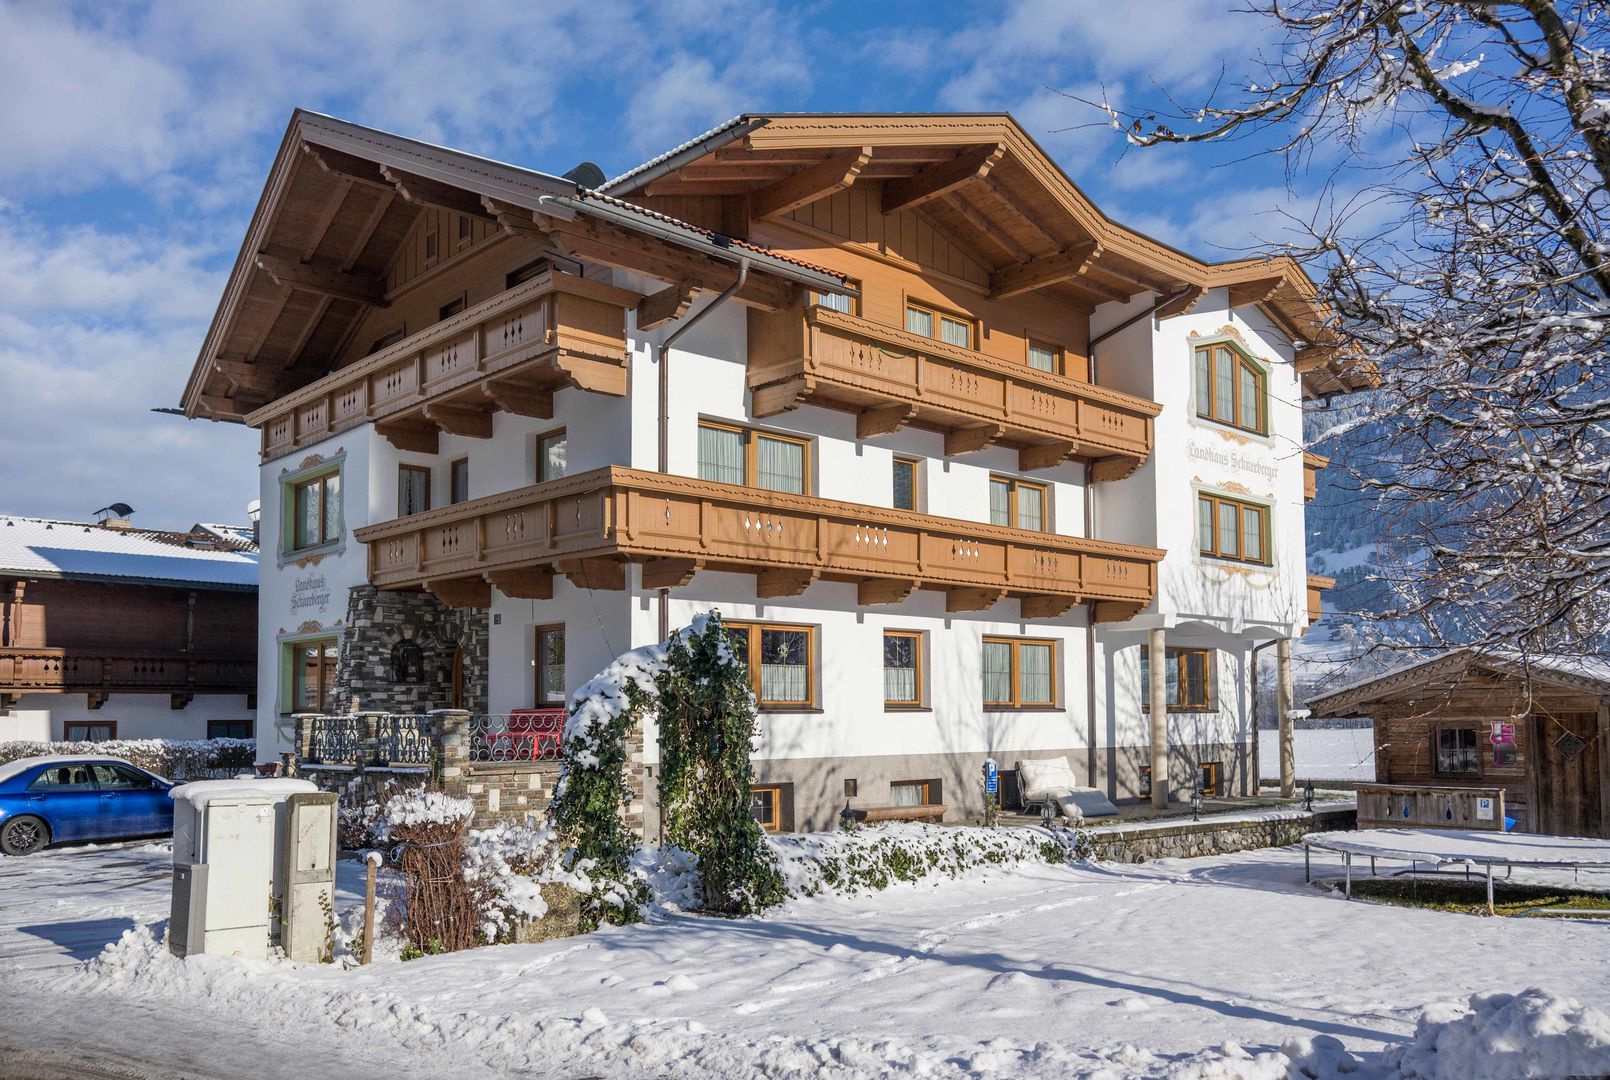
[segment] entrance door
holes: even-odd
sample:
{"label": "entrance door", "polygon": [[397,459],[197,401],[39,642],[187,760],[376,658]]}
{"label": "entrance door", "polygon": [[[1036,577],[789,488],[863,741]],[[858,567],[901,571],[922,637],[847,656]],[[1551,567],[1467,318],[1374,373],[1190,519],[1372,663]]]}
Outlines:
{"label": "entrance door", "polygon": [[1535,830],[1546,834],[1597,837],[1605,834],[1601,811],[1599,757],[1602,750],[1597,738],[1597,716],[1592,713],[1561,713],[1553,716],[1533,715],[1528,768],[1533,772],[1536,786]]}

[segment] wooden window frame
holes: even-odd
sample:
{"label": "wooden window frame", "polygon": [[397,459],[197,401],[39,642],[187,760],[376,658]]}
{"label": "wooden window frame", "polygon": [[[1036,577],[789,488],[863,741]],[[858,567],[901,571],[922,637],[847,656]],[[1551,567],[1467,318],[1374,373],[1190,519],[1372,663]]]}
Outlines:
{"label": "wooden window frame", "polygon": [[[1205,351],[1208,355],[1206,385],[1195,387],[1194,413],[1200,419],[1262,436],[1269,435],[1269,383],[1267,370],[1231,341],[1215,341],[1197,344],[1194,348],[1192,359],[1193,380],[1197,369],[1196,356]],[[1236,358],[1235,372],[1232,378],[1231,418],[1217,416],[1216,372],[1217,357],[1221,348]],[[1258,396],[1258,423],[1256,427],[1248,427],[1240,422],[1241,412],[1241,384],[1240,373],[1243,368],[1251,372],[1256,384]],[[1209,412],[1202,411],[1205,404]]]}
{"label": "wooden window frame", "polygon": [[902,327],[906,332],[915,334],[916,331],[910,329],[905,310],[912,308],[926,312],[932,317],[931,326],[932,332],[926,336],[930,339],[944,344],[952,345],[943,339],[941,318],[947,318],[968,327],[968,344],[964,346],[951,346],[977,352],[980,337],[977,319],[964,313],[938,306],[924,301],[912,299],[908,295],[902,308]]}
{"label": "wooden window frame", "polygon": [[[842,313],[856,317],[860,317],[861,313],[860,283],[846,278],[846,286],[855,289],[854,294],[832,294],[842,296],[849,301],[849,311]],[[821,306],[828,310],[836,311],[839,309],[828,307],[823,298],[827,295],[812,289],[809,295],[809,303],[815,306]]]}
{"label": "wooden window frame", "polygon": [[437,322],[442,321],[462,313],[468,308],[467,293],[461,293],[438,308]]}
{"label": "wooden window frame", "polygon": [[103,727],[109,729],[109,734],[105,740],[93,740],[97,741],[112,741],[117,739],[118,721],[101,721],[69,720],[63,722],[63,741],[68,742],[80,741],[73,738],[73,729]]}
{"label": "wooden window frame", "polygon": [[545,697],[543,689],[545,667],[543,661],[543,638],[545,634],[554,633],[565,634],[566,626],[563,622],[533,626],[533,655],[532,659],[533,677],[533,705],[538,708],[555,707],[565,707],[568,694],[568,687],[557,701]]}
{"label": "wooden window frame", "polygon": [[[290,527],[287,550],[291,554],[330,547],[342,541],[340,531],[333,538],[326,535],[329,518],[330,496],[328,482],[334,477],[339,482],[342,470],[338,467],[322,471],[317,474],[296,480],[286,485],[290,501]],[[310,544],[298,545],[302,507],[301,492],[306,488],[316,484],[320,486],[319,501],[319,538]],[[338,493],[337,503],[341,497]]]}
{"label": "wooden window frame", "polygon": [[812,625],[755,621],[735,621],[722,624],[728,632],[743,631],[748,637],[746,657],[759,656],[761,635],[764,630],[802,632],[807,635],[806,667],[807,700],[803,702],[764,700],[761,691],[761,673],[759,664],[749,664],[749,677],[757,708],[762,711],[791,712],[817,711],[819,707],[818,692],[818,652],[820,645],[818,628]]}
{"label": "wooden window frame", "polygon": [[[550,431],[538,433],[534,437],[535,478],[538,483],[559,479],[563,477],[545,475],[543,445],[556,438],[567,443],[567,430],[564,426]],[[568,456],[567,454],[566,471],[568,475]]]}
{"label": "wooden window frame", "polygon": [[766,833],[780,833],[782,829],[783,807],[783,790],[781,785],[773,784],[751,785],[751,807],[753,812],[754,802],[754,796],[762,792],[769,792],[771,796],[771,803],[772,815],[769,821],[756,817],[757,822]]}
{"label": "wooden window frame", "polygon": [[[1054,710],[1060,708],[1061,668],[1062,659],[1056,638],[1036,638],[999,635],[983,635],[980,651],[980,676],[983,683],[983,670],[982,665],[983,643],[1002,643],[1010,645],[1009,680],[1011,699],[1006,701],[983,700],[983,708],[987,710]],[[1021,699],[1021,666],[1019,658],[1019,650],[1022,645],[1040,645],[1049,646],[1051,650],[1050,686],[1051,696],[1048,702],[1026,702]]]}
{"label": "wooden window frame", "polygon": [[[1051,487],[1048,483],[993,473],[988,477],[991,483],[1004,483],[1008,485],[1008,522],[1006,527],[1047,533],[1052,531],[1051,496]],[[1023,486],[1039,490],[1041,494],[1042,522],[1039,529],[1029,529],[1019,524],[1018,501],[1018,492]]]}
{"label": "wooden window frame", "polygon": [[1210,782],[1202,784],[1202,794],[1204,798],[1215,798],[1220,797],[1223,780],[1222,762],[1217,761],[1201,762],[1197,765],[1197,778],[1200,783],[1203,772],[1207,774]]}
{"label": "wooden window frame", "polygon": [[337,649],[336,667],[339,669],[340,635],[325,634],[316,636],[301,637],[281,642],[281,661],[284,666],[286,678],[282,683],[287,695],[285,715],[291,715],[310,712],[300,706],[298,700],[298,651],[317,646],[321,652],[320,675],[318,692],[319,708],[313,711],[319,713],[327,712],[326,706],[331,703],[335,684],[339,677],[339,670],[331,673],[331,681],[327,687],[323,682],[322,649],[333,642]]}
{"label": "wooden window frame", "polygon": [[435,262],[440,256],[440,247],[438,234],[436,229],[432,228],[426,231],[423,238],[423,257],[426,265],[428,266]]}
{"label": "wooden window frame", "polygon": [[920,780],[890,780],[889,805],[904,805],[894,803],[894,789],[898,787],[920,787],[922,792],[921,801],[914,805],[923,806],[931,806],[938,805],[938,801],[935,797],[936,781],[929,779]]}
{"label": "wooden window frame", "polygon": [[239,738],[243,736],[236,736],[218,735],[213,732],[216,725],[242,725],[248,733],[244,738],[252,738],[252,721],[244,719],[208,719],[207,724],[207,739],[222,738]]}
{"label": "wooden window frame", "polygon": [[[1206,501],[1211,505],[1212,547],[1202,547],[1199,518],[1193,519],[1192,526],[1197,534],[1197,543],[1201,554],[1212,558],[1260,566],[1273,566],[1271,545],[1272,531],[1272,512],[1268,505],[1230,497],[1206,491],[1197,491],[1198,513],[1202,502]],[[1255,559],[1239,554],[1244,528],[1242,516],[1246,510],[1258,511],[1261,518],[1260,541],[1262,555]],[[1220,508],[1223,504],[1236,507],[1237,553],[1223,552],[1220,536]]]}
{"label": "wooden window frame", "polygon": [[403,486],[403,479],[405,474],[412,473],[423,474],[424,480],[424,507],[414,513],[421,513],[431,509],[432,488],[432,469],[427,466],[408,463],[399,463],[397,512],[398,517],[411,516],[404,513]]}
{"label": "wooden window frame", "polygon": [[[468,455],[451,460],[448,466],[449,492],[449,505],[456,505],[460,503],[469,501],[469,460]],[[463,491],[460,490],[458,480],[458,467],[463,466],[464,476]]]}
{"label": "wooden window frame", "polygon": [[742,442],[744,461],[744,487],[771,490],[758,487],[758,438],[766,438],[793,444],[802,448],[802,495],[812,495],[814,487],[812,480],[812,447],[810,438],[781,434],[770,430],[702,419],[697,422],[700,429],[721,430],[740,434]]}
{"label": "wooden window frame", "polygon": [[373,355],[402,341],[407,336],[405,324],[376,338],[371,344],[365,355]]}
{"label": "wooden window frame", "polygon": [[[1482,726],[1465,721],[1444,721],[1428,724],[1431,760],[1430,767],[1433,776],[1454,779],[1480,779],[1485,776],[1486,764],[1482,750]],[[1440,747],[1442,731],[1461,730],[1473,732],[1476,767],[1473,771],[1445,771],[1440,766]]]}
{"label": "wooden window frame", "polygon": [[894,466],[898,464],[909,464],[912,468],[912,495],[913,507],[905,508],[893,505],[895,499],[891,498],[892,509],[907,509],[911,512],[922,512],[924,501],[921,490],[923,471],[923,459],[906,455],[894,454],[891,461],[891,480],[893,475]]}
{"label": "wooden window frame", "polygon": [[[1201,700],[1167,705],[1167,711],[1171,713],[1209,713],[1218,712],[1216,676],[1216,650],[1208,647],[1194,646],[1165,646],[1165,663],[1188,654],[1203,654],[1203,668],[1204,693]],[[1149,646],[1141,645],[1142,672],[1140,697],[1142,714],[1149,714],[1151,710],[1149,668]],[[1181,675],[1176,681],[1183,699],[1187,681],[1184,677],[1185,669],[1182,664]]]}
{"label": "wooden window frame", "polygon": [[882,638],[886,639],[891,636],[914,639],[915,677],[916,698],[909,701],[893,701],[885,696],[884,707],[886,711],[909,711],[926,709],[927,703],[926,681],[927,677],[925,654],[926,650],[926,634],[922,631],[886,628],[882,632]]}
{"label": "wooden window frame", "polygon": [[[1057,375],[1065,375],[1066,351],[1061,345],[1055,345],[1041,339],[1026,338],[1025,347],[1025,365],[1034,370]],[[1031,361],[1032,353],[1035,346],[1053,353],[1053,368],[1048,371],[1034,367]]]}

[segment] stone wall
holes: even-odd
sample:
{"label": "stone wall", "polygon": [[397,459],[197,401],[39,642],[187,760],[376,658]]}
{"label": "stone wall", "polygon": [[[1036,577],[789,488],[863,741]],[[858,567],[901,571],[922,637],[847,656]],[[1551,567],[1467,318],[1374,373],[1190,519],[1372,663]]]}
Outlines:
{"label": "stone wall", "polygon": [[1104,861],[1138,863],[1160,858],[1188,858],[1296,844],[1308,833],[1353,829],[1355,825],[1355,808],[1281,811],[1250,820],[1202,821],[1163,826],[1114,826],[1087,830],[1092,857]]}
{"label": "stone wall", "polygon": [[[476,713],[486,712],[488,688],[488,615],[483,611],[448,607],[426,592],[382,591],[368,585],[350,588],[334,694],[336,714],[361,712],[414,713],[457,707]],[[453,700],[454,652],[459,654],[464,701]]]}

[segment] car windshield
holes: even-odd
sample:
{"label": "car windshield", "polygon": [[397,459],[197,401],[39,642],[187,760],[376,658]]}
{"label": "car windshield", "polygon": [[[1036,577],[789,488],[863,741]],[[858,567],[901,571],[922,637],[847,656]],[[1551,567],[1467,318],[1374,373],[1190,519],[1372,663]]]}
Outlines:
{"label": "car windshield", "polygon": [[86,764],[63,764],[48,768],[30,784],[29,790],[46,792],[93,789],[94,785],[89,768]]}

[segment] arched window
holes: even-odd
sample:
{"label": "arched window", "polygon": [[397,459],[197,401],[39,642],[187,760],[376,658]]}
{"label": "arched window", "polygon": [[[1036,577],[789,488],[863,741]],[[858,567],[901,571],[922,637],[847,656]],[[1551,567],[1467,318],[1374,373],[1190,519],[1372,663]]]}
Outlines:
{"label": "arched window", "polygon": [[1268,434],[1267,381],[1264,369],[1226,342],[1198,346],[1195,351],[1196,409],[1197,416],[1259,434]]}

